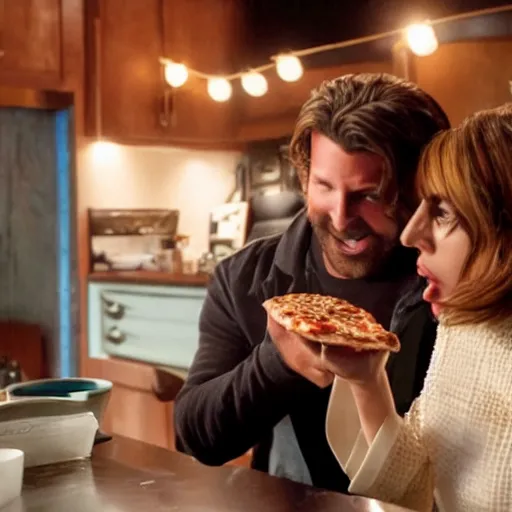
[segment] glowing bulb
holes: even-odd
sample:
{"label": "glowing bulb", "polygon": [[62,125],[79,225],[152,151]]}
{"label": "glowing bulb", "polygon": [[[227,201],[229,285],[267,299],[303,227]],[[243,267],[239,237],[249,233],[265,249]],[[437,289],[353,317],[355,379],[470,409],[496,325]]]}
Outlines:
{"label": "glowing bulb", "polygon": [[255,72],[248,72],[241,77],[242,86],[247,93],[252,96],[257,97],[263,96],[268,90],[268,84],[266,79],[261,73]]}
{"label": "glowing bulb", "polygon": [[300,61],[296,56],[292,55],[281,55],[276,58],[276,64],[277,72],[281,79],[288,82],[293,82],[299,79],[303,75],[303,70],[302,65]]}
{"label": "glowing bulb", "polygon": [[208,92],[212,99],[218,102],[223,102],[228,100],[231,96],[232,92],[232,88],[230,82],[224,78],[213,78],[208,80],[207,88]]}
{"label": "glowing bulb", "polygon": [[413,24],[407,28],[406,35],[408,44],[411,50],[415,55],[422,56],[426,56],[435,52],[438,47],[438,42],[434,30],[430,25],[423,23],[419,24]]}
{"label": "glowing bulb", "polygon": [[182,86],[186,82],[188,78],[188,71],[185,65],[172,62],[165,63],[165,78],[168,84],[173,87],[177,88]]}

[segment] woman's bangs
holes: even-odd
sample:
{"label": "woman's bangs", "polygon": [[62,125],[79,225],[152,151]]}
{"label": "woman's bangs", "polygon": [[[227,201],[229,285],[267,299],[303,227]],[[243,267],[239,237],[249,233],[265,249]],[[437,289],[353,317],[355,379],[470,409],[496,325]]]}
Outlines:
{"label": "woman's bangs", "polygon": [[418,169],[416,185],[420,198],[428,201],[434,199],[446,199],[453,204],[458,203],[453,196],[456,194],[456,187],[453,181],[453,172],[457,167],[456,163],[453,132],[446,131],[440,134],[430,143],[424,151],[420,159]]}

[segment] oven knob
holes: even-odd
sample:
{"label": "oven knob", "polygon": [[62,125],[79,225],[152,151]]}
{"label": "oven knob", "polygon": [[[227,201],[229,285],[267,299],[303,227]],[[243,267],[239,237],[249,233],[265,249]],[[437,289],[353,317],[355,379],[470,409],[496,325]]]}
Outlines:
{"label": "oven knob", "polygon": [[125,341],[126,337],[124,333],[119,329],[116,327],[111,327],[106,335],[106,339],[111,342],[114,343],[119,344]]}

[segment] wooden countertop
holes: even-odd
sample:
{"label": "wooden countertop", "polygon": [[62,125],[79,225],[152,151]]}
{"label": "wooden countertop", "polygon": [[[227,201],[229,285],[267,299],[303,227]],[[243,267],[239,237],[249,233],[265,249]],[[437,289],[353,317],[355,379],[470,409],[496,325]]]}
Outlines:
{"label": "wooden countertop", "polygon": [[164,511],[189,512],[193,511],[214,512],[232,511],[257,512],[281,512],[285,511],[304,512],[406,512],[401,508],[380,504],[376,501],[354,496],[349,496],[310,487],[246,468],[226,466],[220,467],[207,467],[187,456],[133,440],[116,436],[111,440],[95,447],[91,459],[26,469],[21,497],[5,507],[5,512],[25,511],[54,512],[114,510],[118,512]]}
{"label": "wooden countertop", "polygon": [[207,285],[210,279],[209,275],[204,273],[192,274],[183,274],[155,271],[142,271],[127,271],[93,272],[89,274],[88,278],[90,282],[104,282],[121,283],[138,284],[161,285],[171,285],[194,286],[201,287]]}

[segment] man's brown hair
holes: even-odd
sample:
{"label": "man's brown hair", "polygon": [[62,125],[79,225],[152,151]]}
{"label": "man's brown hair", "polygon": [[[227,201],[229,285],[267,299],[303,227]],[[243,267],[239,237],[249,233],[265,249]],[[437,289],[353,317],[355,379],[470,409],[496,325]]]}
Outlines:
{"label": "man's brown hair", "polygon": [[[383,196],[388,198],[391,205],[400,205],[406,215],[411,215],[418,203],[414,195],[414,182],[418,160],[422,149],[438,131],[451,127],[446,114],[433,98],[414,84],[388,74],[350,74],[323,83],[315,89],[300,111],[290,146],[290,158],[298,173],[302,188],[306,193],[309,174],[311,137],[312,132],[318,132],[332,140],[347,152],[368,152],[381,155],[385,162],[381,186]],[[389,190],[394,190],[393,196],[389,197]]]}
{"label": "man's brown hair", "polygon": [[512,102],[501,107],[480,112],[470,116],[460,127],[437,135],[426,149],[419,163],[417,182],[421,197],[428,201],[447,200],[456,211],[458,224],[468,233],[471,244],[471,251],[464,265],[459,282],[454,293],[444,302],[443,316],[448,324],[469,323],[497,320],[512,314]]}

